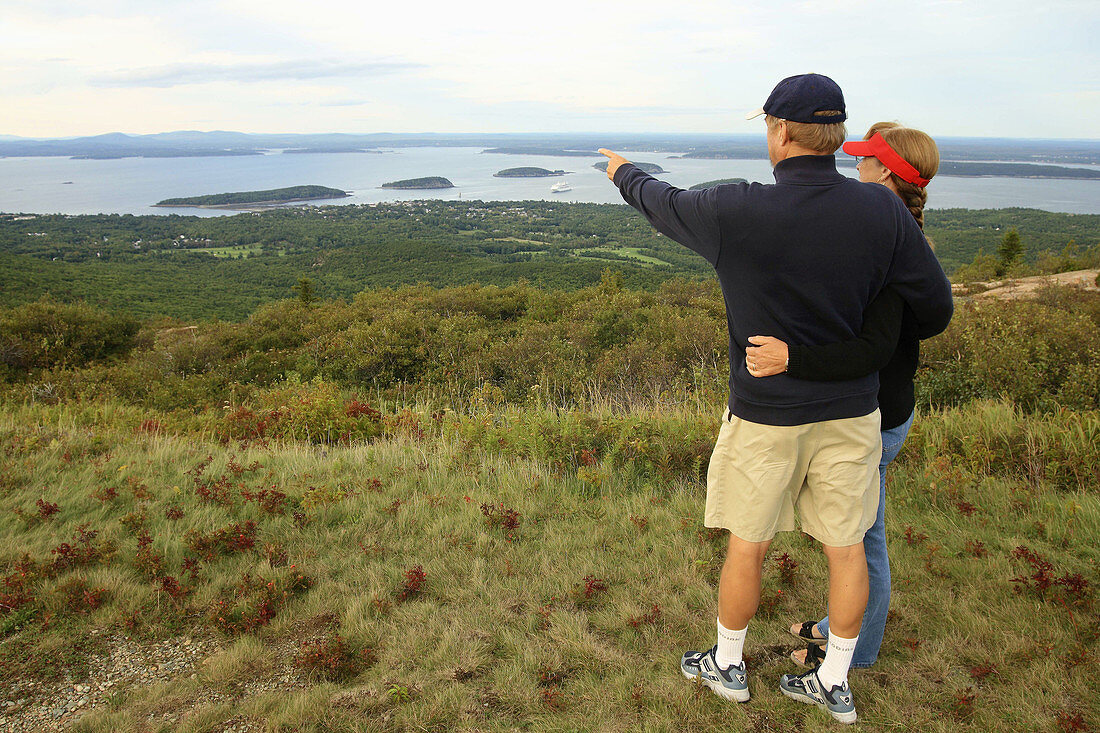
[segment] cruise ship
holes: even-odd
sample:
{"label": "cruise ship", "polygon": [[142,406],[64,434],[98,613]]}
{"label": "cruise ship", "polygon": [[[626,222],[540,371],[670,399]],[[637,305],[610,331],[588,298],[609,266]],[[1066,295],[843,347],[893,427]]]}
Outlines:
{"label": "cruise ship", "polygon": [[567,181],[564,181],[553,184],[550,189],[551,193],[561,193],[571,191],[572,189],[571,185]]}

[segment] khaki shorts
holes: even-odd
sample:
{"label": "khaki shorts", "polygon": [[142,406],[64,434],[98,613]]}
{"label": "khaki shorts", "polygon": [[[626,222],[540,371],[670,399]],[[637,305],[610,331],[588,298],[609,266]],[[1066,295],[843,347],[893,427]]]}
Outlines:
{"label": "khaki shorts", "polygon": [[796,530],[795,512],[796,508],[803,530],[827,546],[842,547],[859,543],[876,519],[880,493],[878,468],[882,453],[879,410],[867,415],[795,426],[772,426],[745,421],[726,412],[709,465],[707,495],[704,524],[708,527],[724,528],[745,541],[760,542],[771,540],[778,531]]}

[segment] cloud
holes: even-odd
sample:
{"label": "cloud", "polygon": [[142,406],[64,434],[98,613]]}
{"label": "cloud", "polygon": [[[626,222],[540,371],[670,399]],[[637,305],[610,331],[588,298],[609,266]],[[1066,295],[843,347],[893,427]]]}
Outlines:
{"label": "cloud", "polygon": [[345,107],[360,106],[370,104],[372,100],[364,99],[349,99],[345,100],[334,100],[319,103],[319,106],[326,107]]}
{"label": "cloud", "polygon": [[423,68],[422,64],[388,60],[357,62],[326,60],[290,60],[273,62],[211,63],[183,63],[121,71],[90,79],[92,86],[107,87],[168,87],[219,82],[234,82],[247,83],[273,81],[297,81],[344,77],[374,77]]}

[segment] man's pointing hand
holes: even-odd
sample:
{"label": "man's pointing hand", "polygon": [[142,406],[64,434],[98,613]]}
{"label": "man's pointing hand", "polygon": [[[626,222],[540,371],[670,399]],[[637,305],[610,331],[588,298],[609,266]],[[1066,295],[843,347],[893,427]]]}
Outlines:
{"label": "man's pointing hand", "polygon": [[602,148],[597,151],[609,159],[606,172],[609,179],[613,181],[615,173],[620,166],[630,162],[621,156],[605,148]]}

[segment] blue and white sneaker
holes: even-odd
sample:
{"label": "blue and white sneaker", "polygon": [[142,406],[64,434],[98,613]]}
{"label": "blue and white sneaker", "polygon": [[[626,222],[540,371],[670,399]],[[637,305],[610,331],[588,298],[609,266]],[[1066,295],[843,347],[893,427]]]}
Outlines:
{"label": "blue and white sneaker", "polygon": [[788,697],[809,704],[814,704],[827,709],[834,719],[845,724],[855,723],[857,717],[852,694],[848,683],[825,690],[817,675],[817,668],[800,675],[783,675],[780,681],[780,691]]}
{"label": "blue and white sneaker", "polygon": [[685,677],[695,680],[709,688],[720,697],[738,702],[747,702],[750,698],[744,661],[725,669],[718,666],[714,656],[717,647],[715,646],[704,652],[687,651],[681,658],[681,669]]}

